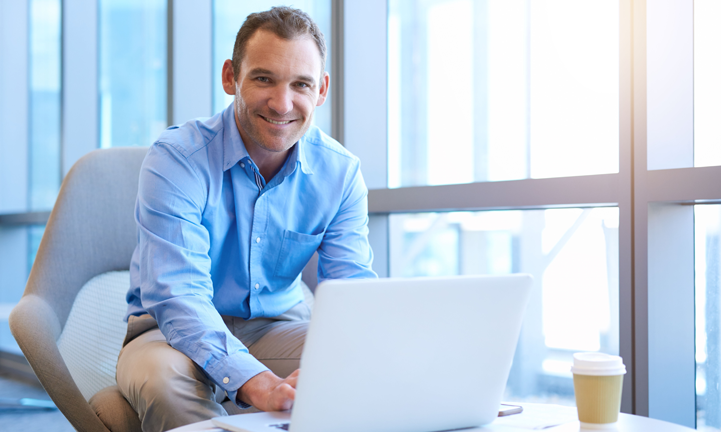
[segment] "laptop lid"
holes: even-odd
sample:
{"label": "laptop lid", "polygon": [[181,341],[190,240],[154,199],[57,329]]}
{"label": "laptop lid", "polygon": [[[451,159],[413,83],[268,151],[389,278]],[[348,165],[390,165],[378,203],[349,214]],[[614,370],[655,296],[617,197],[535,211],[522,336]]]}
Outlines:
{"label": "laptop lid", "polygon": [[510,369],[532,283],[529,275],[502,276],[469,276],[403,279],[399,278],[325,281],[317,287],[313,314],[305,342],[295,402],[291,418],[290,432],[324,432],[329,431],[364,432],[437,431],[488,424],[495,419]]}

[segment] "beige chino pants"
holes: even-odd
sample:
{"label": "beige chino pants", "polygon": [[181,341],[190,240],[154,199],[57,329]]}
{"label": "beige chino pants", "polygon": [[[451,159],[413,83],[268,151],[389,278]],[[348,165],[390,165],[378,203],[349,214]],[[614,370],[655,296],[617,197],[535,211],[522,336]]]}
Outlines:
{"label": "beige chino pants", "polygon": [[[228,399],[225,392],[212,382],[201,368],[182,353],[170,347],[151,315],[145,315],[138,317],[130,317],[124,346],[119,355],[116,376],[118,388],[138,414],[144,432],[162,431],[228,414],[221,402]],[[222,316],[226,326],[248,349],[250,353],[277,375],[284,378],[298,368],[310,316],[310,307],[303,301],[283,314],[273,318],[263,318],[246,321],[240,318]],[[242,411],[233,405],[231,415]]]}

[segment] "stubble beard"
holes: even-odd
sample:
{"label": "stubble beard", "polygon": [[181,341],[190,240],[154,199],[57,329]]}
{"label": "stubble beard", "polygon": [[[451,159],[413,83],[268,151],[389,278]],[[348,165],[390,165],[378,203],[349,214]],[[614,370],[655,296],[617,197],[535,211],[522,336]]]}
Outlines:
{"label": "stubble beard", "polygon": [[[290,136],[282,144],[281,149],[266,140],[250,118],[258,116],[254,112],[252,114],[240,96],[236,94],[235,99],[235,113],[238,125],[253,142],[257,146],[267,151],[274,152],[284,152],[291,148],[307,131],[311,125],[314,114],[314,110],[311,112],[310,117],[303,124],[300,130]],[[264,122],[264,119],[258,119],[257,122]],[[251,143],[243,143],[247,146]]]}

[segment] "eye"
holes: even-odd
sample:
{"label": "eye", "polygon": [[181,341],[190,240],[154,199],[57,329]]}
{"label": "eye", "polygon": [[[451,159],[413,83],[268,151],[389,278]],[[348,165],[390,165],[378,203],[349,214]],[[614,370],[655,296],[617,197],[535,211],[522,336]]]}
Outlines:
{"label": "eye", "polygon": [[270,82],[270,79],[266,77],[262,77],[262,76],[260,77],[256,77],[256,80],[260,82],[266,83]]}
{"label": "eye", "polygon": [[302,88],[310,88],[310,85],[304,82],[300,82],[296,84],[297,87]]}

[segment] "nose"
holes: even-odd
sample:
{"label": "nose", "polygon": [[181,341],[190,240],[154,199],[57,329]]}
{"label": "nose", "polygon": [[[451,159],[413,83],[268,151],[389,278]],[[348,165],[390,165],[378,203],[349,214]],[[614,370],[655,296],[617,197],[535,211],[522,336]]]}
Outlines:
{"label": "nose", "polygon": [[292,111],[293,107],[293,98],[292,91],[285,86],[277,86],[274,90],[268,102],[268,107],[272,110],[280,115],[284,115]]}

